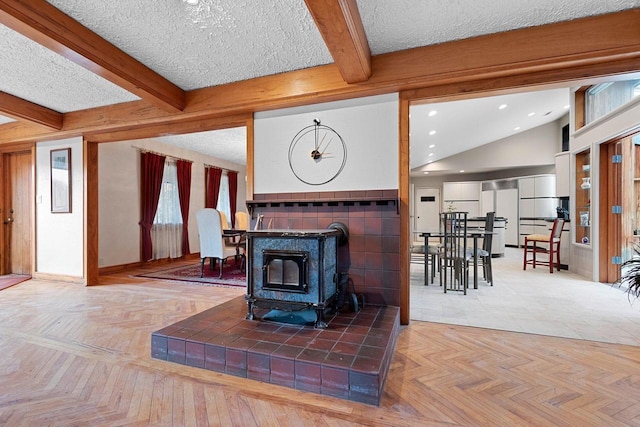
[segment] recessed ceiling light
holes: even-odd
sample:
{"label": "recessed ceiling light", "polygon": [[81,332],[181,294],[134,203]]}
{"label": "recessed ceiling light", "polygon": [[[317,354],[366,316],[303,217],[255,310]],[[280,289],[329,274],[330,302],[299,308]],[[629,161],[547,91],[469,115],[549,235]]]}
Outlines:
{"label": "recessed ceiling light", "polygon": [[183,0],[187,3],[191,5],[197,5],[199,1],[200,0]]}
{"label": "recessed ceiling light", "polygon": [[535,112],[532,112],[528,114],[528,117],[531,117],[535,115]]}
{"label": "recessed ceiling light", "polygon": [[507,108],[507,104],[501,104],[498,108],[501,110]]}
{"label": "recessed ceiling light", "polygon": [[431,117],[435,116],[438,112],[435,110],[431,110],[428,114],[429,117]]}
{"label": "recessed ceiling light", "polygon": [[431,157],[435,154],[433,153],[429,153],[428,156]]}
{"label": "recessed ceiling light", "polygon": [[429,133],[430,136],[432,136],[436,134],[437,133],[436,130],[431,130]]}
{"label": "recessed ceiling light", "polygon": [[516,131],[522,129],[518,126],[513,129]]}
{"label": "recessed ceiling light", "polygon": [[566,105],[562,108],[567,109],[571,108],[570,107],[570,105]]}
{"label": "recessed ceiling light", "polygon": [[429,171],[424,171],[424,173],[425,175],[429,174]]}
{"label": "recessed ceiling light", "polygon": [[432,149],[433,148],[435,147],[435,144],[431,144],[431,146],[430,144],[428,148]]}
{"label": "recessed ceiling light", "polygon": [[464,173],[466,171],[464,170],[460,170],[460,173]]}

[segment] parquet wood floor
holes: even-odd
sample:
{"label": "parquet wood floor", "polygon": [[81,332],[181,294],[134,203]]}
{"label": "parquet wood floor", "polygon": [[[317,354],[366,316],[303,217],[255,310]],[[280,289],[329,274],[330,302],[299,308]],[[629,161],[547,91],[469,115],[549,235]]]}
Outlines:
{"label": "parquet wood floor", "polygon": [[380,407],[361,404],[156,360],[150,357],[150,333],[155,330],[242,294],[243,290],[131,278],[125,273],[102,277],[103,286],[87,287],[71,284],[31,280],[0,292],[0,426],[207,426],[357,426],[607,426],[640,425],[640,347],[635,347],[414,321],[400,333]]}

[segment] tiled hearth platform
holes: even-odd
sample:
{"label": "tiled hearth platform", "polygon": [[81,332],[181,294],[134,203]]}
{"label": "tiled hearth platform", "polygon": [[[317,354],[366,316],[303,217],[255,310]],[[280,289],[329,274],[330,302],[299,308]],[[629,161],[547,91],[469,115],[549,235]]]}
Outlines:
{"label": "tiled hearth platform", "polygon": [[399,309],[395,307],[366,306],[357,313],[343,312],[327,317],[329,321],[326,329],[256,320],[245,320],[247,305],[243,297],[239,297],[190,317],[153,333],[151,339],[151,353],[154,358],[317,393],[378,406],[399,330]]}

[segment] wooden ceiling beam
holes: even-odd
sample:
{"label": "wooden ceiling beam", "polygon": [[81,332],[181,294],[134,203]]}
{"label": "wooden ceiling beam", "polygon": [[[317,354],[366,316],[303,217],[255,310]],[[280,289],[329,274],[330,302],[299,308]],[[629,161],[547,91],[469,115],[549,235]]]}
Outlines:
{"label": "wooden ceiling beam", "polygon": [[185,92],[180,88],[59,10],[44,0],[0,0],[0,23],[16,31],[113,83],[161,108],[171,112],[181,111],[185,105]]}
{"label": "wooden ceiling beam", "polygon": [[39,105],[25,100],[4,92],[0,92],[0,112],[4,115],[17,120],[25,120],[55,130],[61,130],[63,121],[63,115],[58,112]]}
{"label": "wooden ceiling beam", "polygon": [[350,83],[357,83],[367,81],[371,75],[371,55],[364,28],[357,5],[356,0],[305,0],[306,5],[312,16],[326,44],[345,82]]}
{"label": "wooden ceiling beam", "polygon": [[64,114],[63,130],[49,133],[38,127],[29,127],[10,124],[0,126],[0,142],[44,140],[87,133],[105,132],[193,120],[199,117],[215,117],[269,110],[372,95],[404,91],[414,91],[415,99],[434,97],[458,96],[463,93],[483,92],[505,88],[524,88],[561,82],[568,83],[596,77],[621,75],[640,71],[640,10],[636,9],[613,14],[507,32],[376,56],[372,58],[372,76],[368,81],[349,85],[342,78],[336,65],[332,64],[187,92],[187,105],[182,113],[168,113],[142,101],[121,104]]}

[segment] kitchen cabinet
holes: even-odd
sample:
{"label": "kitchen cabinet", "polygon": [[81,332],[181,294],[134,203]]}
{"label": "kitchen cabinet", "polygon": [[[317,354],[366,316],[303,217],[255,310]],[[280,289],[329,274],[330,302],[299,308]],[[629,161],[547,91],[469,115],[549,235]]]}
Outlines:
{"label": "kitchen cabinet", "polygon": [[569,152],[564,152],[562,153],[556,154],[555,160],[556,170],[556,196],[561,197],[570,197],[570,184],[571,180],[570,173],[570,156]]}
{"label": "kitchen cabinet", "polygon": [[556,177],[553,175],[541,175],[539,176],[521,178],[518,180],[519,198],[519,245],[524,245],[524,236],[531,234],[548,234],[548,220],[552,219],[556,217],[559,200],[556,194]]}
{"label": "kitchen cabinet", "polygon": [[481,193],[480,188],[480,182],[468,181],[470,182],[443,182],[443,194],[444,210],[446,211],[451,209],[462,212],[468,212],[469,216],[480,216],[480,197]]}

